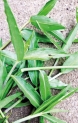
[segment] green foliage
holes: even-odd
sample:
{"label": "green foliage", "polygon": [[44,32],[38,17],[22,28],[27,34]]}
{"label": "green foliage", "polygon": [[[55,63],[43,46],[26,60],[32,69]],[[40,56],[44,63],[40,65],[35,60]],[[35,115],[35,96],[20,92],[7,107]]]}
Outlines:
{"label": "green foliage", "polygon": [[2,39],[0,39],[0,49],[2,46]]}
{"label": "green foliage", "polygon": [[40,91],[41,97],[43,101],[48,100],[46,99],[50,98],[51,94],[51,92],[48,78],[45,72],[44,71],[40,71],[39,77],[40,83]]}
{"label": "green foliage", "polygon": [[63,45],[63,50],[67,52],[70,47],[72,44],[72,43],[74,40],[78,30],[78,22],[75,27],[72,29],[68,35],[68,37],[66,39],[66,44]]}
{"label": "green foliage", "polygon": [[42,25],[43,29],[49,32],[50,31],[56,30],[65,29],[65,27],[60,24],[59,24],[52,19],[45,16],[41,16],[35,15],[37,16],[32,16],[30,19],[31,24],[35,26],[35,27],[39,29],[39,27],[37,23],[37,22]]}
{"label": "green foliage", "polygon": [[76,8],[76,18],[78,24],[78,8]]}
{"label": "green foliage", "polygon": [[35,90],[32,85],[31,85],[23,80],[24,79],[18,76],[13,76],[12,74],[12,77],[18,86],[24,94],[30,101],[33,106],[37,108],[37,106],[38,108],[41,103],[42,102],[40,96]]}
{"label": "green foliage", "polygon": [[61,81],[56,79],[52,80],[50,79],[52,78],[49,78],[50,88],[59,89],[63,89],[68,85],[66,84]]}
{"label": "green foliage", "polygon": [[55,5],[57,1],[58,0],[49,0],[43,7],[39,12],[38,15],[46,15],[52,10]]}
{"label": "green foliage", "polygon": [[47,114],[43,115],[43,116],[52,123],[67,123],[65,121],[61,120],[60,119],[50,115]]}
{"label": "green foliage", "polygon": [[23,41],[18,28],[17,25],[17,24],[14,17],[8,4],[7,0],[2,0],[4,1],[4,5],[5,11],[7,18],[7,20],[9,27],[11,39],[15,49],[17,55],[17,59],[20,60],[22,60],[24,55],[24,46]]}
{"label": "green foliage", "polygon": [[[37,71],[29,71],[28,73],[32,83],[36,86],[38,85],[38,78],[39,72]],[[39,48],[38,43],[37,39],[38,40],[36,37],[35,31],[34,33],[33,31],[31,38],[31,42],[29,48],[29,50],[31,50],[35,48]],[[36,60],[28,60],[28,68],[33,67],[35,67],[42,66],[43,62]]]}
{"label": "green foliage", "polygon": [[41,116],[39,119],[39,123],[45,123],[45,121],[43,117]]}
{"label": "green foliage", "polygon": [[0,118],[0,123],[4,123],[6,118]]}
{"label": "green foliage", "polygon": [[[70,63],[70,66],[78,66],[78,59],[77,55],[78,57],[78,52],[77,52],[73,54],[63,63],[63,66],[69,66]],[[61,71],[63,74],[71,72],[73,69],[72,68],[68,69],[64,68],[66,69],[61,69]]]}
{"label": "green foliage", "polygon": [[54,36],[57,40],[61,40],[62,41],[65,43],[66,43],[65,38],[62,33],[58,30],[56,30],[49,32],[49,33]]}
{"label": "green foliage", "polygon": [[70,54],[66,54],[64,51],[55,49],[53,48],[37,48],[27,51],[24,57],[25,60],[37,60],[46,61],[52,58],[57,58],[66,57],[70,56]]}
{"label": "green foliage", "polygon": [[17,93],[7,97],[0,101],[0,109],[7,105],[9,103],[13,101],[14,99],[19,98],[20,94],[21,95],[20,91],[19,93]]}
{"label": "green foliage", "polygon": [[78,38],[73,41],[74,43],[78,43]]}
{"label": "green foliage", "polygon": [[61,49],[61,47],[57,44],[59,43],[55,42],[54,38],[53,40],[49,33],[48,34],[46,30],[45,32],[43,25],[37,22],[39,27],[40,27],[41,31],[45,34],[54,45],[56,48]]}
{"label": "green foliage", "polygon": [[[60,30],[66,28],[52,19],[45,16],[52,10],[57,0],[49,0],[42,8],[38,13],[37,15],[33,16],[30,17],[30,22],[35,28],[39,29],[42,33],[34,31],[34,29],[32,30],[28,28],[22,29],[19,31],[16,21],[8,3],[7,0],[3,0],[4,4],[4,8],[7,19],[8,24],[11,38],[11,41],[9,41],[5,44],[3,46],[2,41],[2,39],[0,39],[0,123],[4,123],[2,122],[8,123],[8,119],[5,117],[7,112],[14,108],[22,107],[30,105],[32,105],[33,109],[36,108],[34,109],[32,114],[28,116],[13,122],[14,123],[20,123],[25,121],[30,120],[36,117],[39,117],[39,122],[41,123],[45,123],[45,119],[46,119],[53,123],[66,123],[66,122],[55,117],[53,115],[54,112],[58,113],[59,112],[65,112],[65,110],[55,109],[53,108],[59,103],[73,94],[78,91],[78,87],[74,88],[68,84],[66,84],[60,80],[56,79],[59,75],[68,73],[73,70],[77,67],[78,69],[78,52],[76,52],[72,54],[69,53],[68,50],[72,44],[72,42],[78,42],[78,39],[75,39],[78,29],[78,23],[75,26],[69,33],[67,38],[64,37]],[[49,59],[63,58],[64,56],[65,61],[64,61],[62,66],[56,66],[56,62],[54,66],[44,67],[44,61],[51,60]],[[43,70],[49,69],[60,69],[61,67],[61,73],[58,74],[52,77],[51,77]],[[5,49],[5,48],[10,42],[12,43],[15,50],[15,53]],[[39,43],[41,42],[42,44],[45,43],[49,43],[53,45],[53,47],[52,48],[48,48],[40,47]],[[55,95],[51,94],[51,89],[56,89],[61,90]],[[76,10],[76,17],[77,23],[78,21],[78,7]],[[14,88],[20,88],[15,91],[14,93]],[[25,69],[26,73],[23,73]]]}

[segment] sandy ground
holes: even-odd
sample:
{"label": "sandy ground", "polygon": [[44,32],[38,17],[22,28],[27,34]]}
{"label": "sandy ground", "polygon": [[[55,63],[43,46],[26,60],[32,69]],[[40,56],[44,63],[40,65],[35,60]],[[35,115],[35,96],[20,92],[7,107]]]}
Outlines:
{"label": "sandy ground", "polygon": [[[77,5],[78,7],[78,0],[58,0],[58,1],[54,9],[53,10],[48,16],[53,18],[58,21],[58,22],[63,24],[67,29],[62,33],[66,36],[69,31],[75,24],[75,10]],[[16,19],[18,23],[19,28],[21,28],[24,23],[29,20],[30,16],[33,15],[37,14],[37,13],[43,5],[47,0],[15,0],[8,0],[9,3],[11,7]],[[66,113],[62,113],[56,114],[56,116],[62,119],[67,121],[67,123],[78,123],[78,92],[71,97],[57,106],[59,108],[66,109],[70,111]],[[10,39],[8,28],[5,15],[4,12],[3,4],[2,0],[0,0],[0,38],[2,38],[4,43],[8,40]],[[69,83],[74,86],[78,86],[78,71],[76,70],[66,75],[62,75],[62,76],[58,78],[66,83]],[[27,115],[30,113],[31,108],[29,107],[25,108],[22,108],[19,110],[14,109],[13,114],[10,119],[10,123],[14,120]],[[77,51],[78,47],[78,44],[74,44],[73,46],[72,44],[70,51]],[[38,123],[38,119],[34,120],[33,119],[32,123]],[[12,50],[12,46],[8,49]]]}

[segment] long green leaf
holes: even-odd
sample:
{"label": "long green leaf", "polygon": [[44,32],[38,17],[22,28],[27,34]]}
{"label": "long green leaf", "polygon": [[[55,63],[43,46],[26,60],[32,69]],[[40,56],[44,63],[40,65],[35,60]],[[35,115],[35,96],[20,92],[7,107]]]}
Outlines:
{"label": "long green leaf", "polygon": [[76,20],[78,24],[78,8],[76,8]]}
{"label": "long green leaf", "polygon": [[62,45],[64,46],[62,47],[65,52],[67,52],[70,47],[72,44],[72,43],[74,40],[78,30],[78,22],[75,27],[71,30],[67,38],[66,39],[66,44]]}
{"label": "long green leaf", "polygon": [[[68,65],[73,66],[78,66],[78,52],[77,52],[73,54],[63,63],[63,66],[70,66]],[[66,68],[62,68],[64,69],[61,69],[61,73],[65,74],[66,73],[70,72],[75,69],[69,68],[71,69]]]}
{"label": "long green leaf", "polygon": [[39,60],[44,61],[48,60],[52,58],[58,58],[71,56],[69,55],[71,54],[67,54],[62,51],[63,50],[58,50],[51,48],[36,48],[34,49],[26,52],[26,53],[24,57],[25,60]]}
{"label": "long green leaf", "polygon": [[45,123],[44,117],[41,116],[39,119],[39,123]]}
{"label": "long green leaf", "polygon": [[52,10],[55,5],[57,1],[58,0],[49,0],[43,7],[39,12],[38,15],[46,15]]}
{"label": "long green leaf", "polygon": [[0,48],[1,48],[3,44],[2,43],[2,39],[0,39]]}
{"label": "long green leaf", "polygon": [[33,87],[34,86],[32,86],[28,83],[25,81],[24,80],[24,79],[18,76],[14,76],[12,75],[13,80],[14,80],[20,89],[24,94],[30,101],[33,106],[37,108],[38,106],[39,108],[39,104],[40,105],[42,101],[39,94],[37,93]]}
{"label": "long green leaf", "polygon": [[52,103],[44,110],[45,112],[50,110],[55,106],[65,99],[72,95],[76,92],[78,91],[78,87],[76,88],[71,88],[73,89],[69,88],[71,89],[61,97],[54,102]]}
{"label": "long green leaf", "polygon": [[31,105],[29,101],[28,102],[22,103],[22,102],[15,106],[15,108],[25,107]]}
{"label": "long green leaf", "polygon": [[19,93],[14,94],[5,98],[2,100],[0,100],[0,109],[3,108],[5,107],[3,106],[5,106],[15,99],[19,97],[21,95],[20,91]]}
{"label": "long green leaf", "polygon": [[7,17],[7,21],[9,26],[10,33],[12,42],[14,46],[15,52],[16,50],[17,58],[18,60],[22,60],[24,55],[24,46],[22,38],[19,30],[17,26],[17,24],[11,10],[8,4],[7,0],[2,0],[4,1],[4,5],[5,11]]}
{"label": "long green leaf", "polygon": [[[29,71],[28,73],[32,83],[36,86],[38,85],[38,78],[39,72],[37,71]],[[35,33],[36,32],[32,33],[31,44],[30,42],[29,50],[36,48],[38,48],[38,43]],[[28,66],[29,68],[32,67],[42,66],[42,62],[40,61],[32,60],[28,60]]]}
{"label": "long green leaf", "polygon": [[[31,81],[36,87],[39,83],[39,79],[38,78],[39,72],[37,71],[29,71],[28,73]],[[43,62],[34,60],[28,60],[28,68],[41,66],[43,65]]]}
{"label": "long green leaf", "polygon": [[30,19],[31,24],[35,26],[35,27],[39,29],[39,27],[37,23],[38,21],[40,25],[41,23],[43,25],[43,29],[47,31],[57,30],[61,29],[65,29],[65,27],[59,24],[53,20],[45,16],[41,16],[35,15],[37,16],[32,16]]}
{"label": "long green leaf", "polygon": [[4,60],[3,63],[0,59],[0,89],[1,89],[4,81],[7,75],[6,67],[4,63]]}
{"label": "long green leaf", "polygon": [[[43,103],[42,104],[39,108],[38,107],[34,113],[35,114],[45,110],[46,108],[50,106],[58,100],[62,98],[70,88],[70,86],[67,86],[67,87],[63,89],[60,93],[55,96],[50,98]],[[47,111],[51,110],[51,106],[50,109]]]}
{"label": "long green leaf", "polygon": [[3,63],[0,59],[0,100],[2,97],[3,85],[4,81],[6,78],[7,74],[6,67],[4,63],[4,60]]}
{"label": "long green leaf", "polygon": [[45,118],[52,123],[67,123],[65,121],[61,120],[60,119],[50,115],[46,114],[42,116],[44,116],[44,118]]}
{"label": "long green leaf", "polygon": [[7,95],[12,87],[13,87],[14,81],[13,82],[11,78],[7,83],[2,90],[2,95],[1,99],[4,99]]}
{"label": "long green leaf", "polygon": [[47,100],[49,97],[50,99],[51,93],[49,82],[47,75],[44,71],[40,71],[39,77],[40,83],[40,91],[41,97],[43,101]]}

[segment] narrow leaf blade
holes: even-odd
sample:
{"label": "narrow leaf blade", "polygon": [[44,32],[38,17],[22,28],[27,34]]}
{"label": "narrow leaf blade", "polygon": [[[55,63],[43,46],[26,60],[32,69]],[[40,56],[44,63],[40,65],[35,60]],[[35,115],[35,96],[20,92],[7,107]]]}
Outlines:
{"label": "narrow leaf blade", "polygon": [[[55,104],[56,102],[57,101],[63,97],[70,88],[70,86],[67,86],[67,87],[63,89],[60,93],[53,97],[53,96],[47,100],[43,103],[42,104],[39,108],[38,107],[34,113],[35,114],[46,110],[47,111],[51,110],[54,102]],[[50,108],[48,107],[51,106]],[[49,109],[48,110],[48,108],[49,108]]]}
{"label": "narrow leaf blade", "polygon": [[[76,92],[78,91],[78,87],[76,88],[71,88],[71,86],[67,86],[70,87],[68,91],[69,92],[67,92],[62,95],[59,96],[61,97],[57,99],[53,102],[44,110],[45,112],[51,110],[51,109],[62,101],[64,100],[75,93]],[[55,97],[58,97],[59,93],[58,95]],[[67,88],[67,87],[66,86],[66,88]]]}
{"label": "narrow leaf blade", "polygon": [[7,18],[7,20],[9,27],[11,38],[13,45],[17,55],[17,59],[20,60],[22,60],[24,56],[24,46],[23,41],[18,28],[17,25],[17,24],[11,10],[8,4],[7,0],[3,0],[4,2],[5,13]]}
{"label": "narrow leaf blade", "polygon": [[50,86],[49,83],[48,78],[45,72],[44,71],[40,71],[39,77],[40,83],[40,91],[41,97],[43,101],[48,100],[46,99],[50,98],[51,94]]}
{"label": "narrow leaf blade", "polygon": [[78,8],[76,8],[76,20],[78,24]]}
{"label": "narrow leaf blade", "polygon": [[2,100],[0,100],[0,109],[3,108],[5,107],[3,106],[5,106],[15,99],[19,97],[21,95],[20,91],[19,93],[14,94],[5,98]]}
{"label": "narrow leaf blade", "polygon": [[38,15],[46,15],[52,10],[55,5],[57,1],[58,0],[49,0],[43,7],[39,12]]}
{"label": "narrow leaf blade", "polygon": [[33,87],[34,86],[32,86],[28,83],[25,82],[23,78],[22,80],[22,78],[18,76],[14,76],[12,75],[13,80],[14,80],[20,89],[24,94],[30,101],[33,106],[37,108],[38,106],[39,108],[39,104],[40,105],[42,101],[39,95],[35,90]]}
{"label": "narrow leaf blade", "polygon": [[44,117],[41,116],[39,119],[39,123],[45,123]]}
{"label": "narrow leaf blade", "polygon": [[[38,84],[38,78],[39,72],[37,71],[30,71],[32,72],[29,71],[28,73],[31,81],[36,87]],[[30,43],[29,50],[36,48],[38,48],[38,43],[35,32],[33,32],[31,36],[32,37]],[[42,66],[43,62],[34,60],[28,60],[28,68],[33,67],[35,67]]]}
{"label": "narrow leaf blade", "polygon": [[78,22],[75,27],[71,30],[67,38],[66,39],[66,44],[63,45],[63,50],[67,52],[70,47],[72,44],[72,43],[74,40],[78,30]]}

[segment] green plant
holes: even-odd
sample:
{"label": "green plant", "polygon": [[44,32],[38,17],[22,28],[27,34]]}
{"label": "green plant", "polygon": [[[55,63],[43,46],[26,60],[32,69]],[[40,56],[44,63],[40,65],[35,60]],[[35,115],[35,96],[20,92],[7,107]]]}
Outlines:
{"label": "green plant", "polygon": [[[69,34],[67,38],[65,39],[60,30],[66,28],[60,24],[59,24],[52,19],[46,16],[51,10],[54,6],[57,1],[58,0],[52,0],[48,1],[45,5],[39,12],[37,15],[31,17],[27,23],[25,24],[21,30],[19,30],[16,22],[8,3],[7,0],[3,0],[4,2],[5,13],[6,15],[9,28],[10,31],[11,41],[9,41],[4,45],[2,45],[2,40],[0,40],[0,121],[1,123],[6,122],[4,123],[9,123],[8,118],[8,116],[6,116],[7,112],[14,108],[19,107],[21,107],[31,105],[33,106],[34,112],[30,115],[26,117],[13,122],[14,123],[20,123],[24,121],[31,120],[31,119],[36,117],[40,117],[39,122],[41,123],[45,123],[44,119],[46,119],[53,123],[57,122],[60,123],[67,123],[53,116],[54,111],[55,112],[65,112],[65,110],[55,109],[54,107],[63,100],[67,98],[73,94],[77,91],[78,91],[78,88],[74,88],[69,85],[62,82],[57,79],[56,78],[62,74],[68,73],[69,72],[76,68],[78,68],[78,57],[77,59],[78,52],[71,54],[66,51],[70,48],[72,42],[78,42],[78,39],[74,40],[77,33],[78,27],[78,23],[76,25]],[[35,32],[35,30],[26,29],[25,26],[29,23],[30,23],[38,29],[43,32],[43,36],[39,33]],[[45,67],[43,66],[45,61],[49,60],[51,59],[56,59],[55,65],[53,66]],[[39,46],[39,42],[46,43],[52,43],[54,46],[54,48],[40,48]],[[10,42],[14,45],[15,53],[6,50],[5,48]],[[56,66],[60,58],[63,58],[64,56],[65,60],[62,66]],[[52,73],[54,69],[60,69],[60,73],[53,77],[51,77]],[[58,89],[61,91],[56,95],[51,94],[51,89]],[[10,94],[17,85],[21,92],[18,90],[14,93],[16,94]],[[51,69],[50,75],[48,75],[42,70],[47,70],[45,69]],[[78,21],[78,12],[76,9],[76,15],[77,23]],[[27,71],[27,75],[25,75],[24,71]],[[28,101],[22,102],[27,98]],[[58,41],[55,40],[57,39]]]}

